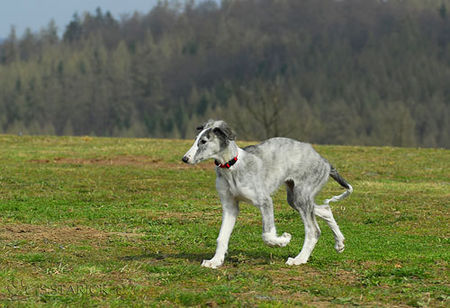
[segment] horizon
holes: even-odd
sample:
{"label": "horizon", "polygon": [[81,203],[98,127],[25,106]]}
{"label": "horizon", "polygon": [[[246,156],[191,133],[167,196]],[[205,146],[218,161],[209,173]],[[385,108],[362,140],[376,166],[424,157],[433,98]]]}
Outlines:
{"label": "horizon", "polygon": [[72,1],[46,0],[38,1],[16,0],[17,1],[4,3],[0,12],[0,43],[9,37],[12,27],[15,29],[17,37],[21,38],[28,27],[34,34],[40,31],[44,28],[53,20],[57,26],[58,36],[62,36],[66,27],[70,22],[75,14],[82,14],[85,12],[93,13],[98,7],[104,12],[110,12],[114,18],[119,19],[123,16],[132,15],[134,12],[147,13],[158,3],[158,0],[132,0],[125,2],[117,0],[98,0],[94,1],[86,0]]}

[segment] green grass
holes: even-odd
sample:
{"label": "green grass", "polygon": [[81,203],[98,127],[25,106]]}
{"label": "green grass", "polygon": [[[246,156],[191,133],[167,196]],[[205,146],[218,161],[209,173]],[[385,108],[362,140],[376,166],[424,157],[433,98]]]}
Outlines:
{"label": "green grass", "polygon": [[[183,165],[180,160],[192,141],[57,137],[0,136],[0,305],[26,306],[69,306],[230,305],[271,306],[299,305],[314,306],[339,305],[387,306],[396,305],[449,307],[449,250],[450,151],[439,149],[414,149],[383,147],[316,146],[317,150],[334,164],[355,189],[350,198],[332,205],[334,215],[346,238],[346,250],[341,254],[335,254],[333,237],[328,227],[321,221],[322,236],[308,264],[291,268],[284,264],[287,258],[298,254],[303,241],[303,226],[299,216],[286,205],[283,188],[274,197],[276,221],[279,232],[290,232],[294,238],[286,248],[271,248],[264,245],[261,238],[261,218],[257,209],[250,205],[242,204],[239,218],[230,242],[229,254],[223,267],[215,271],[199,267],[202,260],[213,256],[221,218],[221,209],[216,193],[214,167],[211,161],[192,167]],[[320,201],[343,190],[331,180],[318,197]]]}

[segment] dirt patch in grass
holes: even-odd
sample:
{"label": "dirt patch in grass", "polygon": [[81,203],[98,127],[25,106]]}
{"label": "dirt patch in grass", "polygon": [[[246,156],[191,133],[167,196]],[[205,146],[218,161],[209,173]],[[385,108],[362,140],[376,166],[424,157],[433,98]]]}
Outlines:
{"label": "dirt patch in grass", "polygon": [[0,239],[8,241],[17,241],[23,240],[39,242],[44,241],[48,241],[62,243],[73,243],[86,240],[91,241],[104,241],[113,236],[135,238],[143,236],[144,234],[121,232],[105,232],[92,228],[83,226],[75,227],[55,227],[43,225],[19,224],[8,224],[0,227]]}
{"label": "dirt patch in grass", "polygon": [[85,158],[57,157],[48,159],[34,159],[29,161],[29,162],[41,164],[64,164],[87,165],[121,166],[136,166],[158,168],[181,169],[195,168],[200,169],[212,169],[215,167],[211,162],[207,163],[201,163],[194,166],[185,164],[181,162],[168,162],[161,159],[147,156],[142,156],[120,155],[121,156],[107,157]]}
{"label": "dirt patch in grass", "polygon": [[209,212],[194,211],[192,212],[177,212],[173,211],[169,212],[159,211],[155,211],[151,209],[133,209],[132,211],[137,213],[141,216],[147,219],[154,220],[163,221],[166,219],[174,219],[180,222],[192,221],[196,219],[200,219],[206,223],[211,221],[216,222],[220,221],[221,217],[221,213],[216,210],[220,205],[215,205],[216,207]]}

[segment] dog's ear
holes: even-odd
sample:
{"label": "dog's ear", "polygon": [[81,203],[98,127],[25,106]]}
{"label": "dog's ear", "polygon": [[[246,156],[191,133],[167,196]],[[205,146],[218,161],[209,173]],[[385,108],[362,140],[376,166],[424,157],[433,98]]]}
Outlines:
{"label": "dog's ear", "polygon": [[215,121],[210,119],[210,120],[207,121],[200,125],[196,128],[197,130],[197,132],[199,132],[205,129],[206,128],[213,126],[213,125]]}
{"label": "dog's ear", "polygon": [[218,137],[225,141],[232,140],[230,141],[234,141],[236,139],[236,135],[234,131],[224,122],[222,122],[220,126],[214,128],[213,131]]}

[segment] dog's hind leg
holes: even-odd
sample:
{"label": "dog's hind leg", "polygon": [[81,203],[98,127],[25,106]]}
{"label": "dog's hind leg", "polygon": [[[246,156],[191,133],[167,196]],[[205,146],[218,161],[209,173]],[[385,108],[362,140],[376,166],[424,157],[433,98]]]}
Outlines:
{"label": "dog's hind leg", "polygon": [[314,207],[314,202],[312,198],[308,192],[304,190],[303,191],[293,186],[291,192],[288,184],[288,201],[291,206],[299,212],[303,220],[305,231],[305,238],[303,246],[299,254],[294,258],[288,258],[286,264],[291,265],[296,265],[303,264],[307,262],[319,238],[321,233],[320,229],[315,218]]}
{"label": "dog's hind leg", "polygon": [[237,218],[239,211],[239,206],[238,202],[233,198],[229,196],[222,196],[221,199],[223,212],[222,217],[222,223],[217,241],[217,246],[216,251],[214,257],[210,260],[205,260],[201,263],[203,267],[216,268],[222,265],[224,261],[226,252],[227,254],[229,240]]}
{"label": "dog's hind leg", "polygon": [[339,253],[343,252],[345,247],[344,244],[344,237],[340,230],[340,229],[335,220],[329,205],[315,205],[314,208],[314,213],[319,217],[325,220],[328,225],[331,229],[333,233],[335,240],[335,250]]}

